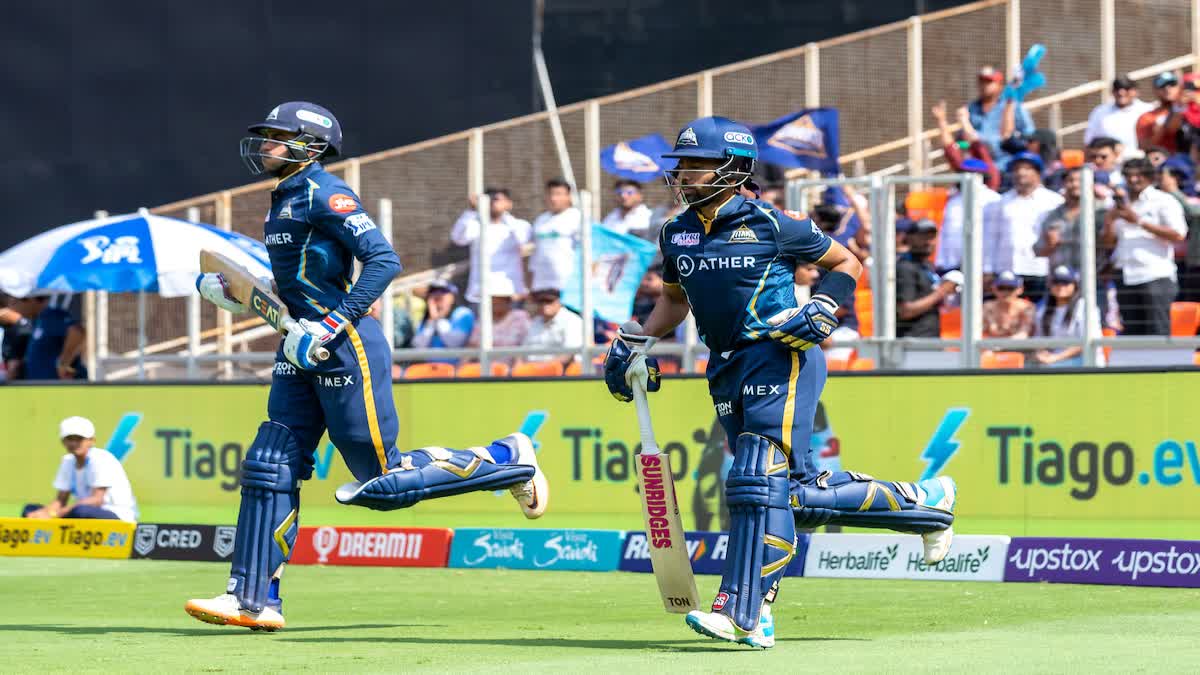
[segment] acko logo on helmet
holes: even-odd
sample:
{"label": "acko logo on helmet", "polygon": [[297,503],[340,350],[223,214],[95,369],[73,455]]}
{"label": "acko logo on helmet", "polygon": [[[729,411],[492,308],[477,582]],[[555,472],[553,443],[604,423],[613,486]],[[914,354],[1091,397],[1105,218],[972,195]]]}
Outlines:
{"label": "acko logo on helmet", "polygon": [[750,145],[754,145],[754,139],[752,135],[740,132],[729,131],[724,134],[724,140],[728,142]]}
{"label": "acko logo on helmet", "polygon": [[317,124],[327,129],[332,128],[333,123],[328,117],[310,110],[301,109],[296,112],[296,117],[301,120]]}

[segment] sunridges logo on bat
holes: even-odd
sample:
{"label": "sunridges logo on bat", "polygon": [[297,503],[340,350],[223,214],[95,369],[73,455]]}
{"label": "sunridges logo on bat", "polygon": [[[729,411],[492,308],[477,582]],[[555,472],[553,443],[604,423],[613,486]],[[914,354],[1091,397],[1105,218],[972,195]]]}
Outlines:
{"label": "sunridges logo on bat", "polygon": [[452,534],[450,530],[436,528],[306,527],[301,529],[291,562],[298,564],[441,567],[445,566]]}
{"label": "sunridges logo on bat", "polygon": [[664,484],[664,455],[654,455],[639,455],[639,470],[641,474],[647,518],[648,534],[651,546],[655,548],[671,548],[672,544],[669,515],[671,515],[667,501],[667,494]]}

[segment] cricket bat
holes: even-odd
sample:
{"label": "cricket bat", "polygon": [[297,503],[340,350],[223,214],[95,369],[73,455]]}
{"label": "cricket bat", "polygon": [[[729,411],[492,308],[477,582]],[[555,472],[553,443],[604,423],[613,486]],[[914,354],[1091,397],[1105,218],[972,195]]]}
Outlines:
{"label": "cricket bat", "polygon": [[[646,393],[640,381],[635,381],[633,385],[634,400],[642,443],[641,453],[637,455],[637,472],[648,548],[652,567],[666,611],[672,613],[685,613],[699,608],[699,598],[677,502],[673,476],[668,455],[661,452],[654,436]],[[638,348],[641,353],[647,352],[654,342],[652,337],[646,345]]]}
{"label": "cricket bat", "polygon": [[[253,275],[243,267],[221,253],[203,249],[200,253],[200,268],[203,273],[220,273],[228,286],[230,295],[239,302],[247,306],[267,323],[281,333],[287,333],[290,325],[296,322],[290,316],[286,306],[268,284]],[[320,362],[330,357],[327,349],[321,347],[315,355]]]}

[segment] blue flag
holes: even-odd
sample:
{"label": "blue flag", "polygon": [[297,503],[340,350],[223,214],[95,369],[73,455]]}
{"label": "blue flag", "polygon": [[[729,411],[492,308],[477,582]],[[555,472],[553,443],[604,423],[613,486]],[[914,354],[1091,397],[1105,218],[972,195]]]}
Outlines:
{"label": "blue flag", "polygon": [[662,154],[671,150],[672,146],[659,134],[650,134],[639,138],[614,144],[603,149],[600,154],[602,168],[610,174],[640,182],[652,182],[662,178],[662,171],[674,167],[676,159],[663,159]]}
{"label": "blue flag", "polygon": [[791,168],[805,168],[818,171],[825,175],[837,175],[839,171],[838,162],[839,153],[838,110],[830,108],[816,108],[797,111],[763,125],[749,127],[758,146],[760,160],[768,163]]}
{"label": "blue flag", "polygon": [[[622,323],[630,319],[634,300],[642,278],[657,254],[657,247],[651,243],[632,235],[621,234],[597,224],[592,226],[592,261],[588,282],[592,291],[592,303],[595,314],[605,321]],[[570,275],[562,294],[562,304],[581,314],[582,296],[578,273]],[[580,265],[580,254],[577,250],[574,262],[574,269],[578,270]]]}

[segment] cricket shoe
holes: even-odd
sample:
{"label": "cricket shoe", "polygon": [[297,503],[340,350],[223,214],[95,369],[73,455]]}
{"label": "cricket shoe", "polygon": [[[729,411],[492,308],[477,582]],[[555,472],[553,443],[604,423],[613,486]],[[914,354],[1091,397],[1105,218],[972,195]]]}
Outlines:
{"label": "cricket shoe", "polygon": [[284,618],[278,610],[267,606],[261,612],[254,612],[240,607],[239,601],[233,594],[223,594],[211,599],[192,599],[185,604],[185,611],[194,618],[204,622],[219,625],[231,625],[272,632],[284,627],[285,623]]}
{"label": "cricket shoe", "polygon": [[536,470],[532,479],[511,486],[509,490],[520,506],[526,518],[537,519],[545,513],[549,500],[549,489],[548,482],[537,461],[536,453],[531,439],[525,434],[517,432],[495,442],[509,447],[514,453],[512,463],[531,466]]}
{"label": "cricket shoe", "polygon": [[[955,482],[949,476],[940,476],[933,479],[921,481],[918,485],[926,493],[921,501],[922,506],[953,514],[956,502],[957,490]],[[945,558],[951,548],[953,537],[953,530],[951,526],[946,528],[922,534],[925,563],[930,565],[938,563]]]}
{"label": "cricket shoe", "polygon": [[694,610],[687,614],[685,621],[694,631],[708,637],[758,648],[767,649],[775,647],[774,623],[769,604],[764,603],[756,630],[749,632],[741,629],[727,616],[718,612],[706,612]]}

